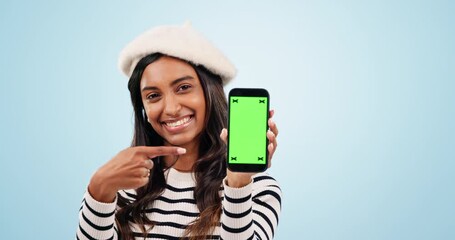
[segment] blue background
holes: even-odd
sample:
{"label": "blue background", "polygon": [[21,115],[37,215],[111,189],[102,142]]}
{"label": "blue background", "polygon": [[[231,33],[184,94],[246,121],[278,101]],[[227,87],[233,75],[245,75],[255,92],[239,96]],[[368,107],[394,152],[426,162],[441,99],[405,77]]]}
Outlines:
{"label": "blue background", "polygon": [[455,239],[455,233],[455,160],[455,98],[454,1],[111,1],[23,1],[1,0],[0,5],[0,44],[1,104],[0,181],[2,193],[0,207],[0,231],[3,239],[74,239],[78,221],[78,210],[84,191],[93,172],[122,149],[129,146],[132,134],[132,113],[126,79],[117,68],[117,58],[121,49],[137,35],[152,26],[164,24],[181,24],[188,19],[232,60],[240,71],[236,80],[227,86],[226,91],[234,87],[263,87],[269,89],[272,108],[276,109],[276,121],[280,129],[279,144],[270,172],[280,183],[284,192],[282,213],[275,239]]}

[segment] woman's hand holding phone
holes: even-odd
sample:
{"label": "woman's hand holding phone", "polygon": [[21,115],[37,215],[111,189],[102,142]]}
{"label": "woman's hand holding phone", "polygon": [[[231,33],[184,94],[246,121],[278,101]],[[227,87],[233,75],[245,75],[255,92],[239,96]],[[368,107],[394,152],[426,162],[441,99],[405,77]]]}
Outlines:
{"label": "woman's hand holding phone", "polygon": [[165,146],[155,147],[139,146],[137,147],[131,147],[123,150],[96,171],[92,177],[88,187],[88,191],[95,200],[102,202],[113,202],[118,191],[124,189],[135,189],[146,185],[149,181],[150,172],[154,165],[151,159],[159,156],[170,155],[180,155],[186,152],[184,148]]}
{"label": "woman's hand holding phone", "polygon": [[[274,114],[274,110],[269,110],[269,116],[268,123],[269,129],[267,132],[267,138],[269,143],[267,147],[268,153],[268,164],[267,168],[271,167],[271,161],[274,153],[277,147],[277,143],[278,129],[275,122],[272,119]],[[227,182],[229,187],[239,188],[245,186],[251,182],[251,177],[257,173],[245,172],[234,172],[228,169],[227,170]],[[227,144],[227,137],[228,133],[227,129],[223,129],[220,135],[221,139]]]}

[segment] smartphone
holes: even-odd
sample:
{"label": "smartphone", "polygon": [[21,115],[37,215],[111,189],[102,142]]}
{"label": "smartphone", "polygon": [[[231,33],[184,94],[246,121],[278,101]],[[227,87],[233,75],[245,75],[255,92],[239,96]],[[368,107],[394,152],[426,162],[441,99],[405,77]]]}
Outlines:
{"label": "smartphone", "polygon": [[239,172],[261,172],[266,170],[268,165],[268,153],[267,149],[268,141],[266,134],[268,129],[269,107],[269,95],[268,91],[264,89],[248,88],[234,88],[229,93],[229,107],[228,130],[227,159],[228,168],[232,171]]}

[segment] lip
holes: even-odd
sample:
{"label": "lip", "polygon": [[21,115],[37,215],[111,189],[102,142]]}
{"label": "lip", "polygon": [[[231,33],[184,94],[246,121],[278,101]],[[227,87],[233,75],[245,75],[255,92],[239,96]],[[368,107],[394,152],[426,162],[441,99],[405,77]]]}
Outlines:
{"label": "lip", "polygon": [[[161,123],[164,129],[169,132],[173,134],[178,133],[182,131],[192,123],[194,119],[194,115],[187,115],[176,119],[168,120],[164,121]],[[166,123],[179,121],[188,117],[189,117],[189,119],[186,123],[173,127],[166,124]]]}

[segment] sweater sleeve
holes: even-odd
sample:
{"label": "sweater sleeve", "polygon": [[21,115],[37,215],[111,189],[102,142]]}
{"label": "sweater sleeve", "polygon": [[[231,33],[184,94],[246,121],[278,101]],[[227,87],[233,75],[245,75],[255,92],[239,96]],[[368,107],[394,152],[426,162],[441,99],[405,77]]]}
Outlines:
{"label": "sweater sleeve", "polygon": [[117,200],[117,196],[113,203],[104,203],[96,201],[86,190],[79,213],[79,227],[77,231],[76,238],[81,240],[90,239],[118,239],[117,234],[115,220],[115,213]]}
{"label": "sweater sleeve", "polygon": [[221,239],[272,239],[279,220],[279,215],[281,211],[281,191],[276,180],[266,174],[261,173],[254,176],[251,183],[241,188],[232,188],[226,185],[226,179],[223,180],[224,196],[222,203],[223,211],[221,217]]}

